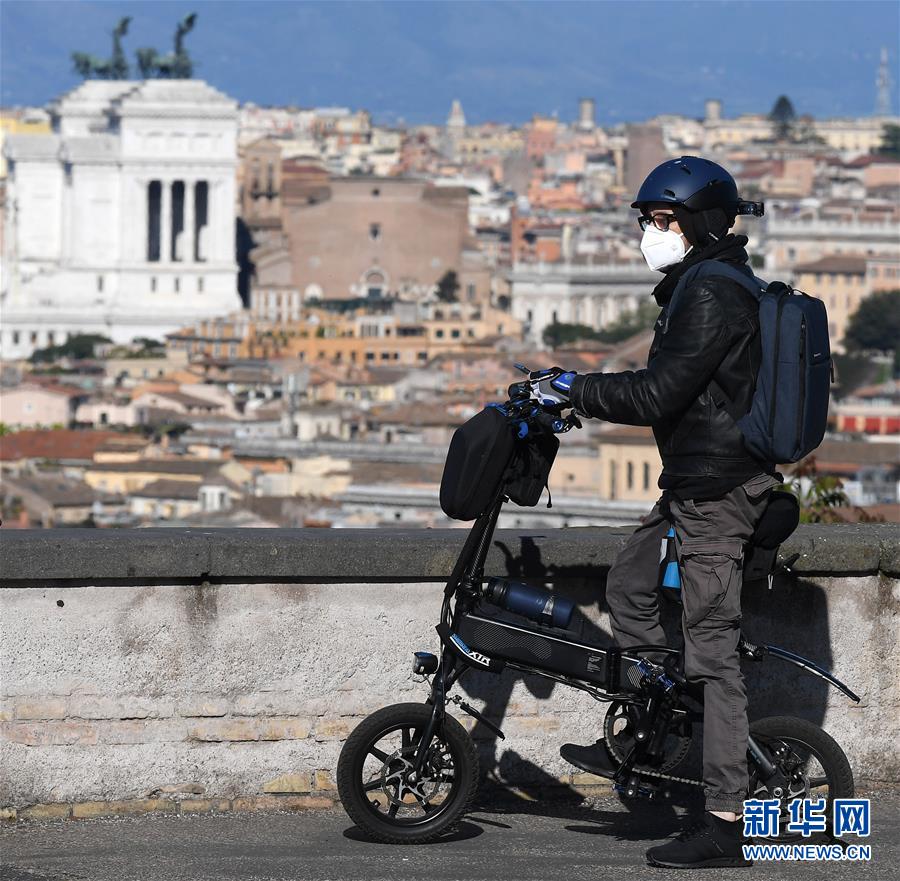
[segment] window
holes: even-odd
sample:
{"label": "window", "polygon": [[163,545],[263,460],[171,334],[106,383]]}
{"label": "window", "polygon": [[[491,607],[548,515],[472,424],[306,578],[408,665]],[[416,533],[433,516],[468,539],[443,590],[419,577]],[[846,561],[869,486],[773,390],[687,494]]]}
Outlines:
{"label": "window", "polygon": [[467,296],[470,301],[475,299],[475,283],[468,283],[466,287]]}
{"label": "window", "polygon": [[30,333],[30,341],[33,345],[37,343],[37,332],[33,331],[31,332]]}
{"label": "window", "polygon": [[371,192],[372,197],[376,197],[375,198],[379,197],[380,193],[380,189],[376,188],[373,188]]}
{"label": "window", "polygon": [[441,339],[444,337],[444,330],[442,329],[436,329],[435,334],[436,338]]}
{"label": "window", "polygon": [[53,331],[49,331],[48,334],[48,344],[52,347],[55,343],[55,335]]}
{"label": "window", "polygon": [[643,488],[646,492],[650,487],[650,464],[645,462],[643,465]]}
{"label": "window", "polygon": [[204,293],[204,279],[201,275],[197,280],[197,289],[198,293]]}
{"label": "window", "polygon": [[381,236],[381,228],[379,223],[370,223],[369,230],[369,236],[372,241],[377,241]]}
{"label": "window", "polygon": [[14,345],[18,345],[20,341],[20,335],[19,331],[13,331],[12,336],[12,341]]}
{"label": "window", "polygon": [[617,463],[614,461],[610,461],[610,499],[613,500],[617,498]]}
{"label": "window", "polygon": [[633,464],[630,460],[626,465],[626,485],[629,490],[633,489],[634,479],[634,468]]}
{"label": "window", "polygon": [[455,329],[451,330],[451,337],[455,339],[461,338],[460,337],[460,330],[458,329]]}
{"label": "window", "polygon": [[176,276],[173,281],[174,289],[175,294],[180,292],[180,278]]}
{"label": "window", "polygon": [[154,293],[157,291],[157,278],[154,276],[150,276],[150,291]]}
{"label": "window", "polygon": [[97,292],[102,293],[104,289],[104,278],[102,275],[98,275],[96,280],[96,284]]}

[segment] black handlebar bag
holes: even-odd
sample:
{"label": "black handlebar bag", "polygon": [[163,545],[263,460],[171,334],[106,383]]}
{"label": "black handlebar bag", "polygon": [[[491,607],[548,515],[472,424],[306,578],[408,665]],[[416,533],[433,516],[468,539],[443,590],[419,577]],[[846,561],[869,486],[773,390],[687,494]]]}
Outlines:
{"label": "black handlebar bag", "polygon": [[452,437],[444,467],[440,491],[440,507],[449,517],[459,520],[475,520],[486,511],[502,491],[518,504],[532,506],[536,504],[546,483],[560,442],[555,436],[542,434],[519,439],[517,425],[500,406],[488,406],[457,429]]}

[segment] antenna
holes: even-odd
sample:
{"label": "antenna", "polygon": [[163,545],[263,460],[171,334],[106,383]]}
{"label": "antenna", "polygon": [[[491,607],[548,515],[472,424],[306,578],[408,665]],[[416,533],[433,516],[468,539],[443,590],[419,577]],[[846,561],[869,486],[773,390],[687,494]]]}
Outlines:
{"label": "antenna", "polygon": [[876,82],[877,92],[876,114],[880,116],[886,116],[891,114],[891,88],[892,84],[888,58],[888,51],[886,47],[882,47]]}

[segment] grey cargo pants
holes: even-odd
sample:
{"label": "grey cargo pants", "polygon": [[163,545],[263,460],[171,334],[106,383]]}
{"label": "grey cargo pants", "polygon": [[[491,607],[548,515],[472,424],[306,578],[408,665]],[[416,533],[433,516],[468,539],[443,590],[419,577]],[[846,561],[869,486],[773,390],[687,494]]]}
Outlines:
{"label": "grey cargo pants", "polygon": [[765,508],[770,491],[778,482],[768,475],[758,475],[717,500],[695,501],[665,493],[627,542],[608,573],[607,592],[613,635],[621,649],[641,644],[663,644],[667,641],[659,620],[659,572],[660,548],[671,522],[674,526],[681,565],[683,614],[682,624],[685,646],[685,675],[704,683],[703,770],[706,810],[741,812],[748,784],[746,755],[748,736],[747,701],[737,648],[740,631],[743,545],[749,540]]}

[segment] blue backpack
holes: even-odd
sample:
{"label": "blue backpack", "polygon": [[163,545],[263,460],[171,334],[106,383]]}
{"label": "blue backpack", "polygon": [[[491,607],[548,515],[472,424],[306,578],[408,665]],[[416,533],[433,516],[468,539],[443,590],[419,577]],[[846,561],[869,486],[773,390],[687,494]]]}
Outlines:
{"label": "blue backpack", "polygon": [[750,272],[720,261],[710,260],[700,263],[684,274],[678,289],[700,277],[725,276],[739,282],[758,299],[762,358],[750,410],[746,413],[735,413],[733,404],[715,382],[710,384],[714,397],[720,396],[726,408],[741,430],[747,450],[762,461],[777,464],[796,463],[819,446],[826,430],[832,368],[826,310],[823,302],[780,282],[765,283]]}

